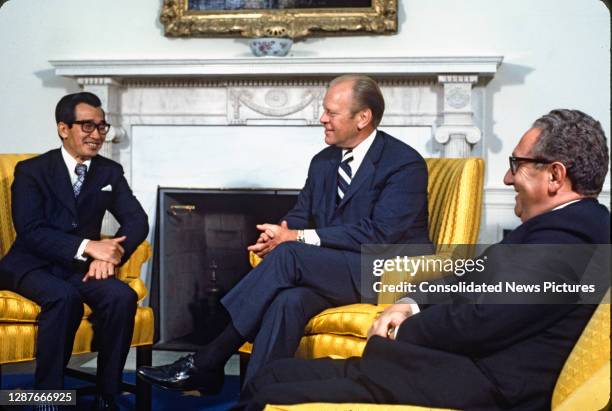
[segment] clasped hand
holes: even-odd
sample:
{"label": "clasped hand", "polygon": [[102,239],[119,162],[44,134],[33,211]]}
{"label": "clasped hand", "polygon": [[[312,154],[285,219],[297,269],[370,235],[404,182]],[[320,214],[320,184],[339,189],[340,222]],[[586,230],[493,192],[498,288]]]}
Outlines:
{"label": "clasped hand", "polygon": [[83,253],[93,258],[88,271],[81,281],[85,282],[89,279],[94,278],[98,280],[107,278],[111,276],[115,275],[117,265],[120,263],[125,251],[121,244],[127,237],[124,236],[116,238],[99,240],[90,240]]}
{"label": "clasped hand", "polygon": [[259,237],[256,243],[248,247],[248,250],[253,252],[260,257],[263,257],[270,252],[277,246],[283,242],[288,241],[295,241],[297,238],[297,230],[290,230],[286,221],[282,221],[280,225],[274,224],[260,224],[256,226],[261,232]]}
{"label": "clasped hand", "polygon": [[394,304],[386,308],[373,323],[368,332],[367,338],[368,340],[375,335],[385,338],[395,339],[395,329],[407,318],[412,314],[412,310],[410,304],[398,303],[400,304]]}

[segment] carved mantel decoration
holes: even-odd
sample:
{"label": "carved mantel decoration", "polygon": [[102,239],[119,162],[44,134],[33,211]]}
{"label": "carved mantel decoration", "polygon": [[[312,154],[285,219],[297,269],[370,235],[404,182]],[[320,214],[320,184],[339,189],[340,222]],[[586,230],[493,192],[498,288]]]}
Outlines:
{"label": "carved mantel decoration", "polygon": [[322,1],[312,0],[248,1],[241,0],[219,1],[175,0],[164,0],[160,20],[164,26],[166,36],[177,37],[232,35],[246,37],[278,37],[301,38],[314,34],[334,34],[352,32],[393,33],[397,32],[397,0],[374,0]]}
{"label": "carved mantel decoration", "polygon": [[320,111],[324,94],[325,84],[319,81],[297,87],[272,87],[260,84],[243,84],[228,88],[229,92],[229,103],[232,109],[228,111],[228,123],[235,125],[248,125],[249,115],[244,111],[251,111],[254,115],[249,118],[261,117],[266,118],[277,118],[281,119],[298,118],[308,125],[314,125],[319,123]]}

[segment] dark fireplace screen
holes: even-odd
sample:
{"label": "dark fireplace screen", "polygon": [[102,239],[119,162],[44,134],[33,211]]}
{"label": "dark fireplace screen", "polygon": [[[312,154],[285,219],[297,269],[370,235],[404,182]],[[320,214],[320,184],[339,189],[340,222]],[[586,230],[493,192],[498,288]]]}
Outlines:
{"label": "dark fireplace screen", "polygon": [[151,286],[151,305],[155,311],[156,327],[156,349],[192,350],[206,343],[216,336],[225,325],[219,313],[219,301],[251,268],[249,264],[247,246],[255,242],[259,234],[254,225],[266,222],[277,223],[296,202],[297,190],[243,189],[239,190],[159,188],[156,231],[155,236],[155,255]]}

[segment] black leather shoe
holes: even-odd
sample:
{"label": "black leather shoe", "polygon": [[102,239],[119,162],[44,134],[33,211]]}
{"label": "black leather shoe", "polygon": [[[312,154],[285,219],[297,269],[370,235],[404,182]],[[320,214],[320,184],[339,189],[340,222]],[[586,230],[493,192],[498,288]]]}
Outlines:
{"label": "black leather shoe", "polygon": [[94,400],[92,404],[91,411],[119,411],[119,408],[113,397],[103,396],[97,395]]}
{"label": "black leather shoe", "polygon": [[198,390],[202,393],[211,395],[219,393],[223,387],[224,373],[223,368],[210,371],[198,369],[194,361],[194,356],[190,354],[170,364],[156,367],[148,366],[139,367],[137,371],[138,377],[150,383],[169,389],[186,391],[191,390]]}

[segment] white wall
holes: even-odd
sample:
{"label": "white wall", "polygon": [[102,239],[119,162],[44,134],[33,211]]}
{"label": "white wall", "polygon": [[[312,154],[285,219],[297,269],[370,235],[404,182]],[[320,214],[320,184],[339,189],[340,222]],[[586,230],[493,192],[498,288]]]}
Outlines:
{"label": "white wall", "polygon": [[[487,169],[486,189],[502,188],[501,180],[506,169],[507,158],[517,140],[534,119],[553,108],[564,107],[580,109],[599,119],[610,137],[610,23],[608,11],[600,0],[516,0],[504,3],[488,0],[400,0],[399,33],[393,36],[354,36],[338,38],[313,38],[295,44],[291,54],[296,57],[448,55],[504,55],[504,62],[494,79],[488,84],[484,123],[484,145]],[[170,39],[163,36],[163,29],[158,20],[162,0],[108,0],[104,1],[66,0],[11,0],[0,9],[0,99],[2,106],[0,113],[0,152],[40,152],[59,144],[54,130],[53,109],[61,95],[79,89],[74,81],[55,77],[48,60],[80,58],[233,58],[250,56],[244,39]]]}

